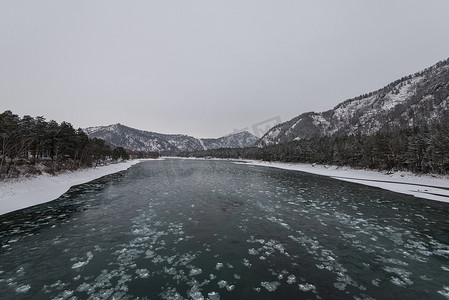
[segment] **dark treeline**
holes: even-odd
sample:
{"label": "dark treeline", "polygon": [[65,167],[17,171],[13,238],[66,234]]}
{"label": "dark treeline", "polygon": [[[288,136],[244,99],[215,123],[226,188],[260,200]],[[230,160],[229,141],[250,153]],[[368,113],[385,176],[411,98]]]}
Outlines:
{"label": "dark treeline", "polygon": [[102,140],[97,138],[91,139],[80,129],[74,129],[70,123],[64,122],[59,124],[55,121],[47,121],[42,117],[33,117],[26,115],[21,118],[8,110],[0,114],[0,179],[11,177],[18,176],[20,172],[27,173],[39,173],[42,171],[53,173],[67,169],[76,169],[82,167],[89,167],[98,165],[108,159],[128,159],[128,154],[124,149],[120,147],[113,149]]}
{"label": "dark treeline", "polygon": [[431,124],[402,129],[388,130],[371,135],[364,135],[360,134],[347,136],[317,137],[260,148],[220,149],[198,151],[178,154],[184,157],[207,157],[262,160],[267,161],[314,163],[382,170],[407,170],[417,173],[430,173],[449,174],[449,113],[445,113],[438,121]]}

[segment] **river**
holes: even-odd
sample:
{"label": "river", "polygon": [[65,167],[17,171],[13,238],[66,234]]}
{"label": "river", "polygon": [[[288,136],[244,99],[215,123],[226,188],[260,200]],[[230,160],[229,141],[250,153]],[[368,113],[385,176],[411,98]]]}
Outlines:
{"label": "river", "polygon": [[55,201],[0,216],[0,299],[288,299],[449,299],[449,204],[426,200],[321,176],[292,171],[233,163],[228,161],[167,159],[140,163],[127,170],[74,187]]}

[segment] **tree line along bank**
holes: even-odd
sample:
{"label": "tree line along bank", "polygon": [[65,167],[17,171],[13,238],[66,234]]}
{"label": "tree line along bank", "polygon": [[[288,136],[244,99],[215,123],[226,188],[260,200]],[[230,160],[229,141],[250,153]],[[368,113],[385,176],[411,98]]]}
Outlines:
{"label": "tree line along bank", "polygon": [[419,173],[449,174],[449,111],[446,112],[436,120],[424,122],[418,126],[402,128],[390,128],[371,135],[361,134],[326,136],[318,136],[260,148],[220,149],[196,151],[177,154],[176,156],[204,158],[210,157],[221,158],[244,159],[300,163],[313,163],[342,166],[348,166],[356,168],[395,171],[403,170]]}
{"label": "tree line along bank", "polygon": [[155,157],[156,153],[148,153],[128,151],[121,147],[112,148],[103,140],[96,138],[89,138],[82,129],[74,129],[70,123],[66,122],[46,121],[44,117],[32,117],[27,115],[20,117],[8,110],[0,114],[0,180],[21,175],[47,173],[56,173],[63,170],[73,170],[85,167],[94,167],[109,162],[134,158]]}

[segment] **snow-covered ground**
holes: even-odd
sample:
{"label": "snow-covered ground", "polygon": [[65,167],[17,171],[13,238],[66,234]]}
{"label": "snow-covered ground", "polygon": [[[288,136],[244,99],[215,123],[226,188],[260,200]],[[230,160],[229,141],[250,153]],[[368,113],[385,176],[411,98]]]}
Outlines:
{"label": "snow-covered ground", "polygon": [[142,160],[133,160],[114,164],[71,172],[62,173],[56,176],[45,174],[36,177],[22,178],[13,181],[9,180],[5,182],[0,182],[0,215],[17,210],[54,200],[63,194],[72,186],[88,182],[98,178],[124,170],[141,161]]}
{"label": "snow-covered ground", "polygon": [[400,193],[412,195],[417,197],[449,203],[449,176],[425,175],[419,175],[408,172],[397,172],[391,173],[353,169],[348,167],[344,167],[303,164],[294,164],[274,162],[250,161],[245,161],[246,164],[279,168],[283,169],[299,171],[327,176],[337,179],[376,187]]}

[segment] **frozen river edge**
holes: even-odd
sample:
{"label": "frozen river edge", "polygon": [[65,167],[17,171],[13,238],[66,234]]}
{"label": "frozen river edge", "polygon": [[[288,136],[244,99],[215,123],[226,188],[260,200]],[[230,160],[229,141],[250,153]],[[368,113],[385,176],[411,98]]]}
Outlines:
{"label": "frozen river edge", "polygon": [[104,176],[125,170],[143,160],[131,160],[105,166],[101,166],[94,168],[84,169],[71,172],[65,172],[55,176],[48,174],[44,174],[39,176],[26,178],[20,178],[16,180],[8,180],[4,182],[0,182],[0,215],[51,201],[56,199],[69,190],[73,186],[89,182]]}
{"label": "frozen river edge", "polygon": [[406,172],[385,172],[354,169],[349,167],[329,166],[313,164],[302,164],[258,161],[244,160],[243,164],[278,168],[288,170],[298,171],[331,177],[340,180],[376,187],[404,194],[412,195],[416,197],[443,202],[449,203],[449,176],[423,174],[423,175]]}

